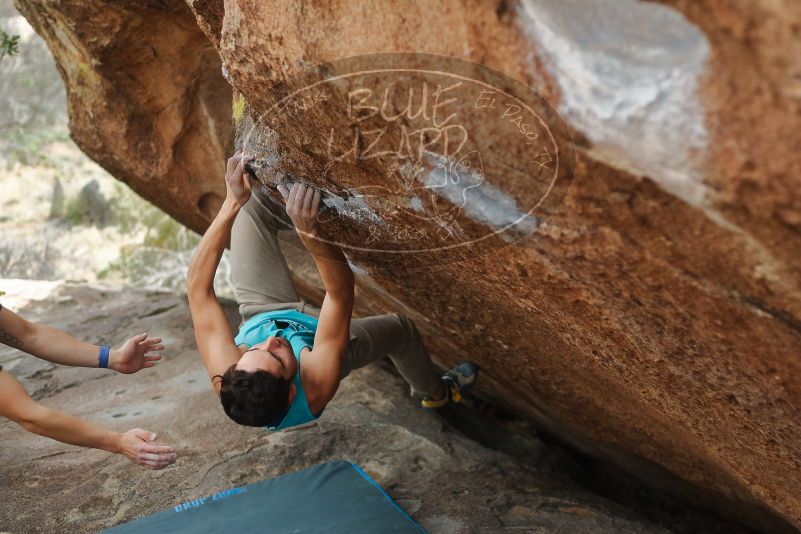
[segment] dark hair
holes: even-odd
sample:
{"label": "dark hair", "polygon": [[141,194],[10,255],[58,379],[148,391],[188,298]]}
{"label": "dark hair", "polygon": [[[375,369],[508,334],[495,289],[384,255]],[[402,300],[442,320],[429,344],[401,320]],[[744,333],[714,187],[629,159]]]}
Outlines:
{"label": "dark hair", "polygon": [[251,372],[236,369],[235,363],[229,367],[223,375],[215,375],[221,378],[220,398],[225,412],[231,419],[240,424],[254,427],[277,426],[282,420],[286,413],[289,403],[290,381],[284,378],[262,370]]}

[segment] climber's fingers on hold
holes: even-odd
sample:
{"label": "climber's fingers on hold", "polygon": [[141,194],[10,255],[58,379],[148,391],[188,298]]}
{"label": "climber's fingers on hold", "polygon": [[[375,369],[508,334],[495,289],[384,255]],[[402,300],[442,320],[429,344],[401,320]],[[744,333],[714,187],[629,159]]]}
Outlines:
{"label": "climber's fingers on hold", "polygon": [[296,183],[292,185],[292,186],[288,196],[287,203],[287,211],[292,212],[295,210],[300,189],[301,183]]}
{"label": "climber's fingers on hold", "polygon": [[311,216],[317,216],[319,212],[321,198],[322,196],[321,190],[315,188],[311,208]]}
{"label": "climber's fingers on hold", "polygon": [[236,168],[239,162],[242,158],[242,151],[238,151],[227,160],[226,171],[227,174],[231,174]]}
{"label": "climber's fingers on hold", "polygon": [[290,193],[285,184],[281,183],[277,185],[277,188],[279,192],[285,201],[289,200],[288,199],[289,193]]}
{"label": "climber's fingers on hold", "polygon": [[302,209],[305,216],[312,216],[314,212],[314,204],[313,204],[315,196],[317,190],[309,186],[304,193]]}

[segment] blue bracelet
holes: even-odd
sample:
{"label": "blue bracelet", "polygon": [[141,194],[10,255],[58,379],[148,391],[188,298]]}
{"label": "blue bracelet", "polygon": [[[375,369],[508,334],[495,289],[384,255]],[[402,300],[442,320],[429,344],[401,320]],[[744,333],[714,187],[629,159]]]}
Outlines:
{"label": "blue bracelet", "polygon": [[101,345],[99,354],[98,359],[100,369],[101,368],[107,368],[108,366],[109,355],[110,351],[110,347],[106,345]]}

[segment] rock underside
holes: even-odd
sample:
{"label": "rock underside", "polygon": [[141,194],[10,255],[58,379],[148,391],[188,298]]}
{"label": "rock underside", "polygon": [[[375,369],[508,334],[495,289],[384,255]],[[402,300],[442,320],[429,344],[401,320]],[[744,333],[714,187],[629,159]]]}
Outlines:
{"label": "rock underside", "polygon": [[[359,300],[364,311],[400,311],[414,318],[439,364],[474,358],[484,370],[480,393],[532,419],[565,442],[623,466],[653,483],[771,530],[801,527],[801,267],[798,252],[801,248],[801,12],[794,1],[708,0],[563,2],[533,0],[486,2],[263,2],[259,0],[132,2],[50,2],[31,0],[17,6],[50,45],[67,86],[72,135],[86,153],[142,195],[190,227],[202,232],[224,197],[223,160],[235,146],[257,152],[256,176],[267,186],[288,176],[325,188],[337,217],[325,226],[329,236],[346,245],[359,275]],[[447,212],[465,240],[490,232],[490,239],[452,250],[443,247],[454,236],[438,234],[444,219],[416,218],[415,212],[452,207],[457,197],[447,188],[436,198],[403,197],[409,208],[354,194],[369,186],[395,192],[399,175],[407,186],[419,176],[380,158],[344,160],[330,167],[314,143],[317,132],[349,138],[362,122],[330,106],[284,114],[272,112],[304,68],[342,59],[364,53],[432,53],[481,64],[507,76],[489,74],[474,65],[443,62],[469,76],[482,76],[514,92],[515,79],[536,90],[560,112],[573,136],[540,99],[535,110],[553,132],[550,149],[574,158],[561,159],[555,201],[523,221],[521,236],[497,231],[509,213],[530,204],[542,186],[524,181],[532,161],[520,162],[523,145],[477,112],[462,123],[480,141],[484,182],[475,185],[473,203]],[[438,252],[410,255],[385,253],[417,247],[415,235],[434,240]],[[378,90],[387,79],[364,79]],[[425,160],[427,177],[439,177]]]}

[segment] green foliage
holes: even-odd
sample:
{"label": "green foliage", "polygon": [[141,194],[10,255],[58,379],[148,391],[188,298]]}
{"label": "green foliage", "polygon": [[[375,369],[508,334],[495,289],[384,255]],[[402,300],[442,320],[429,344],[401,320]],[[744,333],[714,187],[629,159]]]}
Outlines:
{"label": "green foliage", "polygon": [[[199,241],[199,236],[176,221],[157,207],[143,199],[123,184],[115,183],[113,195],[107,200],[112,217],[110,222],[117,227],[122,234],[143,234],[142,239],[138,247],[153,248],[171,252],[185,252],[193,249]],[[93,223],[92,207],[86,197],[79,191],[65,198],[63,214],[59,217],[71,225],[76,225]]]}
{"label": "green foliage", "polygon": [[18,52],[20,36],[18,35],[11,35],[0,29],[0,59],[6,56],[12,56]]}
{"label": "green foliage", "polygon": [[243,96],[240,94],[233,100],[232,111],[232,117],[234,122],[237,126],[242,119],[244,115],[245,105],[245,101]]}
{"label": "green foliage", "polygon": [[[90,224],[103,228],[111,222],[111,207],[100,189],[98,182],[95,180],[91,180],[76,194],[67,199],[64,206],[62,218],[72,225],[83,224]],[[51,205],[51,213],[54,211]]]}
{"label": "green foliage", "polygon": [[7,161],[30,165],[40,165],[54,168],[58,164],[50,158],[46,149],[50,145],[55,142],[69,141],[69,134],[66,128],[45,128],[31,129],[18,124],[10,124],[3,132],[3,140],[1,144],[5,145],[4,157]]}
{"label": "green foliage", "polygon": [[140,197],[121,184],[115,184],[115,191],[110,200],[115,223],[123,233],[129,233],[139,230],[144,230],[143,247],[154,247],[171,251],[185,251],[193,249],[199,240],[199,236],[186,228],[156,207]]}
{"label": "green foliage", "polygon": [[140,197],[127,187],[121,184],[115,184],[113,193],[109,200],[113,216],[113,222],[120,232],[127,234],[142,234],[141,241],[121,248],[119,257],[110,263],[97,274],[102,279],[112,278],[147,286],[182,288],[185,283],[185,272],[192,250],[199,241],[200,237],[180,224],[156,207]]}
{"label": "green foliage", "polygon": [[63,219],[72,226],[83,224],[89,222],[89,207],[84,198],[78,193],[67,198],[64,208]]}
{"label": "green foliage", "polygon": [[[167,264],[173,259],[168,253],[165,260],[165,251],[153,248],[147,248],[140,245],[128,245],[120,248],[120,255],[97,274],[99,279],[120,279],[130,281],[141,281],[154,276],[160,280],[160,285],[177,286],[172,279],[176,278],[182,281],[184,274],[182,269],[171,269]],[[169,279],[170,283],[164,284],[165,279]]]}
{"label": "green foliage", "polygon": [[2,71],[0,78],[0,122],[3,126],[0,138],[0,166],[9,168],[18,163],[55,166],[44,147],[54,141],[60,141],[68,139],[66,95],[52,55],[43,40],[34,34],[26,38],[23,45],[19,45],[19,39],[0,30],[0,63]]}

